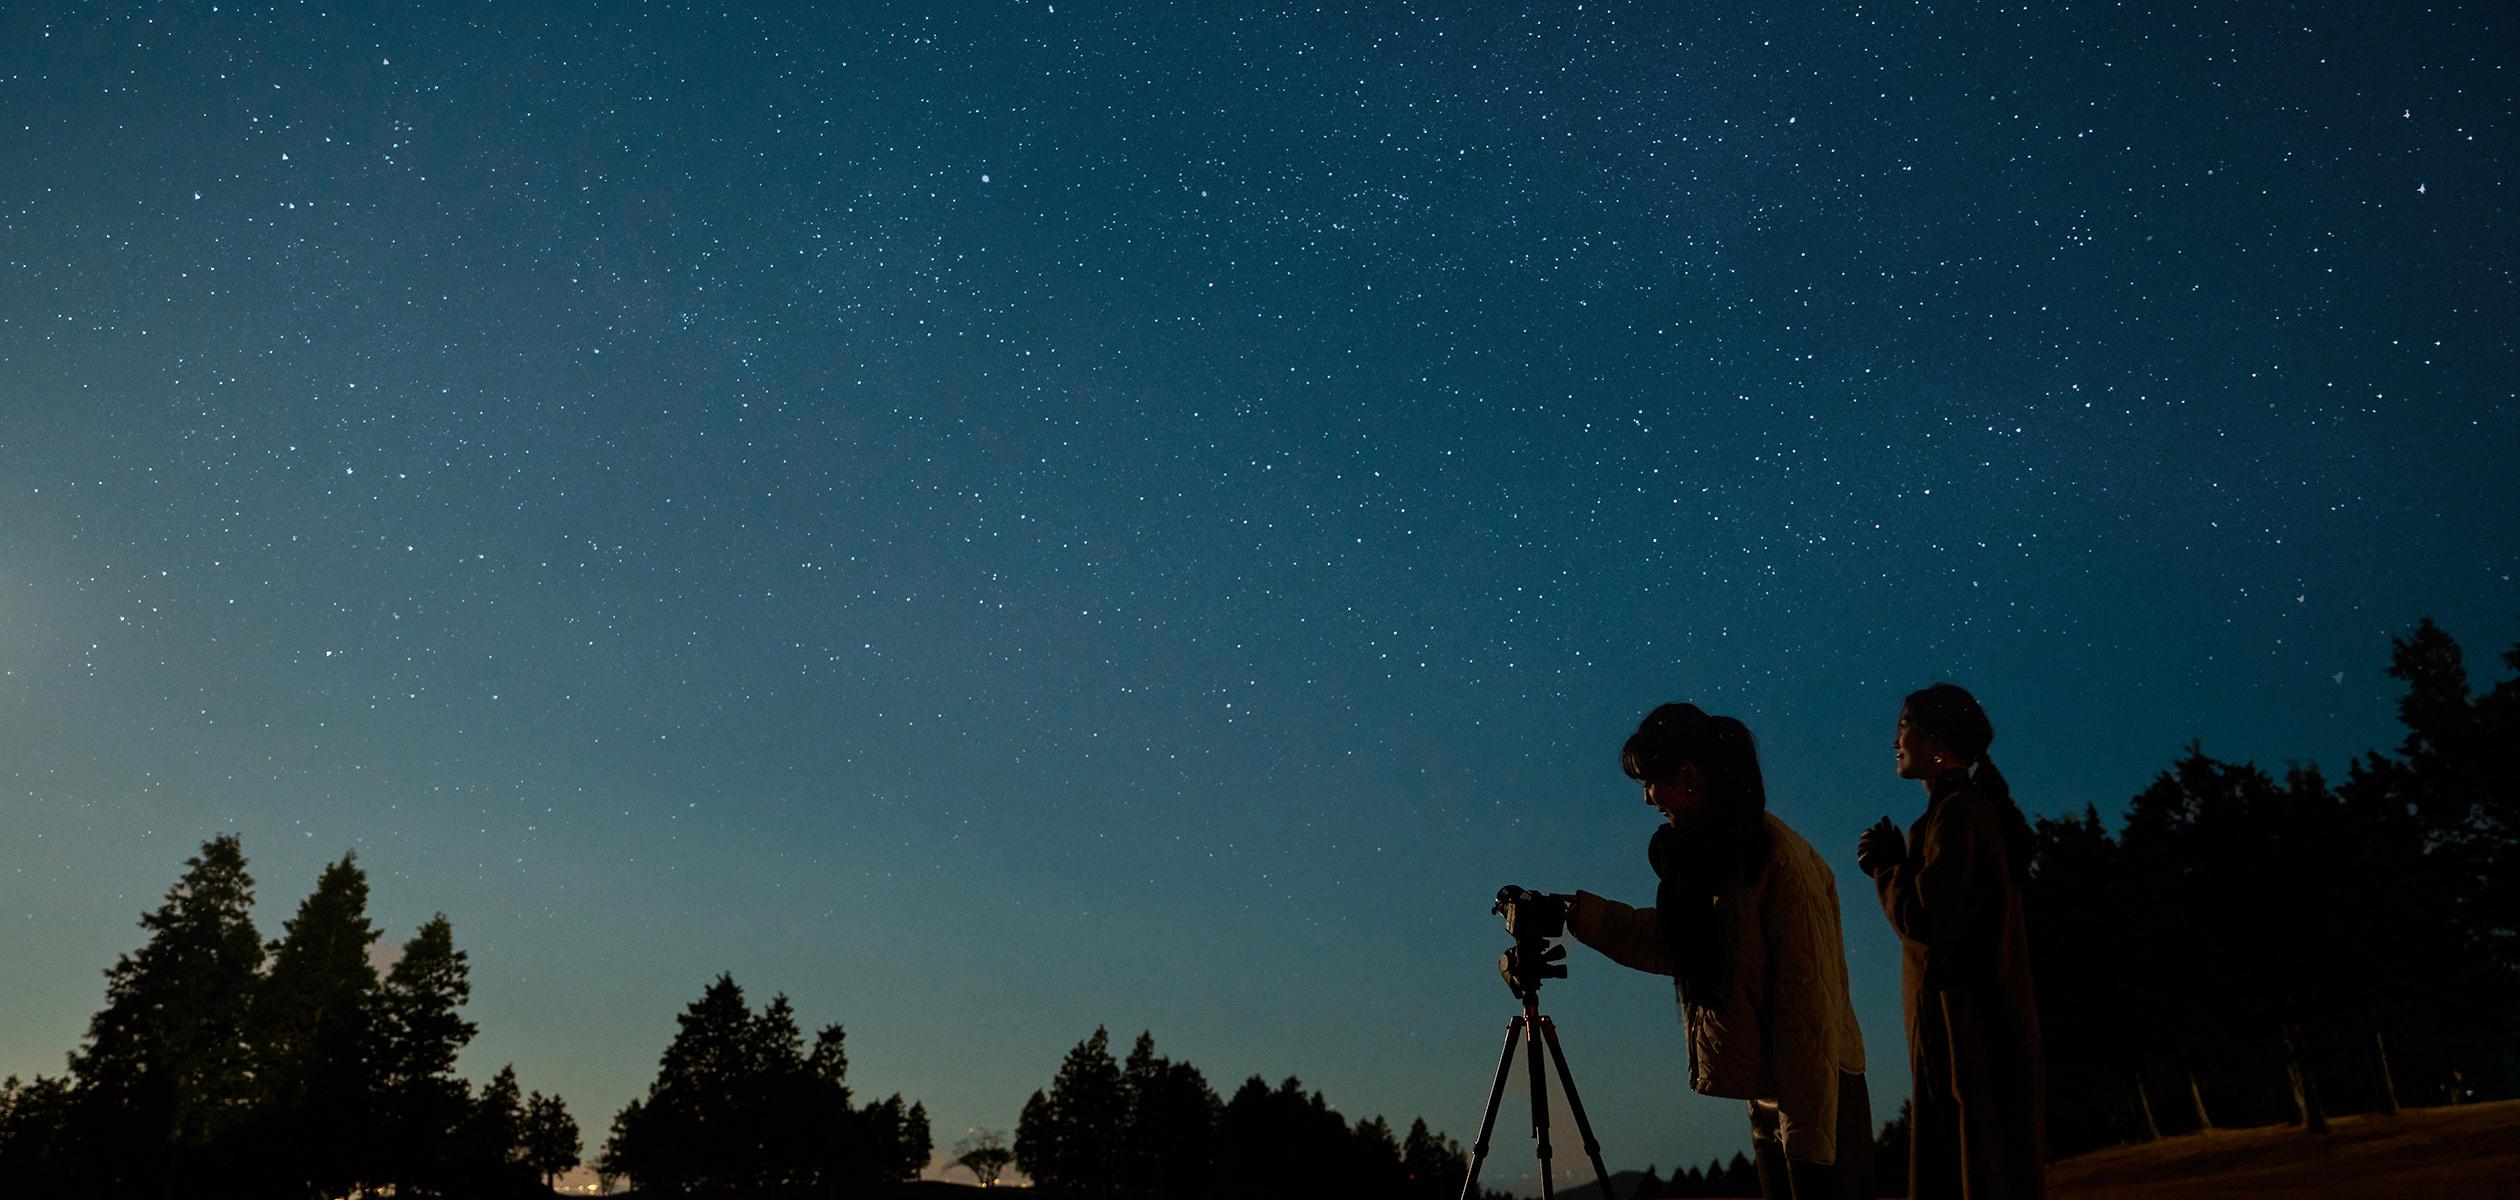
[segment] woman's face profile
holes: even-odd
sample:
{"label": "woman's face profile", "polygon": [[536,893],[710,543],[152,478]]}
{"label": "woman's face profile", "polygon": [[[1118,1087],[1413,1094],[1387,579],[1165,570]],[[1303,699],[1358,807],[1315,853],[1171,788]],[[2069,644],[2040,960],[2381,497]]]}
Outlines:
{"label": "woman's face profile", "polygon": [[1641,781],[1645,803],[1662,813],[1668,823],[1677,825],[1687,816],[1695,813],[1702,803],[1702,789],[1695,764],[1682,763],[1669,775],[1661,779]]}
{"label": "woman's face profile", "polygon": [[1913,725],[1908,712],[1903,708],[1899,716],[1894,737],[1894,756],[1898,776],[1905,779],[1927,779],[1947,756],[1934,741]]}

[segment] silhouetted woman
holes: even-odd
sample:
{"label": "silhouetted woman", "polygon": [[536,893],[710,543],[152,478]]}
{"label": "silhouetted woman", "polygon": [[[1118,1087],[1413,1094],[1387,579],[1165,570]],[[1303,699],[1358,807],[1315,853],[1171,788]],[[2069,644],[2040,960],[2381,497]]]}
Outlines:
{"label": "silhouetted woman", "polygon": [[1568,926],[1578,940],[1627,967],[1675,977],[1689,1054],[1689,1087],[1702,1094],[1748,1100],[1762,1192],[1773,1200],[1871,1198],[1871,1127],[1861,1035],[1850,1004],[1834,875],[1802,837],[1768,811],[1752,737],[1742,723],[1683,704],[1665,704],[1646,717],[1622,749],[1622,769],[1643,785],[1645,801],[1666,818],[1651,840],[1648,855],[1660,880],[1653,908],[1638,909],[1582,891],[1574,897]]}
{"label": "silhouetted woman", "polygon": [[1928,806],[1904,839],[1887,817],[1862,835],[1857,855],[1902,943],[1902,989],[1913,1081],[1909,1196],[1914,1200],[2018,1200],[2043,1196],[2043,1080],[2022,902],[2030,848],[2030,830],[1987,752],[1994,730],[1975,698],[1955,684],[1938,683],[1906,698],[1893,744],[1899,776],[1925,784]]}

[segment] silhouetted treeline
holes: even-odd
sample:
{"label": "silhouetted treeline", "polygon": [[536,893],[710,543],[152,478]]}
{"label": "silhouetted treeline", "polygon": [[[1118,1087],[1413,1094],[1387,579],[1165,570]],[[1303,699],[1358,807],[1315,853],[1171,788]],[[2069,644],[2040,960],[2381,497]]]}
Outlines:
{"label": "silhouetted treeline", "polygon": [[511,1068],[480,1089],[453,1074],[455,1058],[477,1029],[459,1013],[470,993],[467,962],[442,914],[422,926],[382,978],[371,963],[366,878],[351,855],[327,868],[277,940],[265,944],[252,921],[253,884],[237,837],[206,842],[159,908],[140,919],[149,940],[107,971],[106,1001],[64,1076],[0,1083],[0,1195],[15,1200],[110,1197],[337,1197],[385,1188],[408,1197],[495,1197],[549,1193],[549,1179],[578,1163],[579,1131],[556,1096],[521,1095]]}
{"label": "silhouetted treeline", "polygon": [[[1755,1166],[1746,1155],[1737,1152],[1730,1161],[1712,1160],[1703,1168],[1692,1167],[1676,1171],[1668,1178],[1662,1177],[1657,1166],[1650,1166],[1630,1185],[1622,1184],[1621,1200],[1662,1200],[1666,1198],[1732,1198],[1759,1197],[1761,1193]],[[1589,1194],[1589,1183],[1583,1188]]]}
{"label": "silhouetted treeline", "polygon": [[[2520,678],[2473,693],[2456,643],[2428,619],[2394,644],[2390,673],[2406,687],[2397,709],[2407,734],[2395,753],[2368,752],[2334,785],[2314,766],[2289,767],[2280,780],[2251,765],[2217,761],[2196,748],[2133,799],[2114,839],[2097,816],[2039,821],[2028,912],[2047,1063],[2049,1148],[2054,1155],[2205,1127],[2291,1121],[2322,1129],[2327,1114],[2513,1094],[2520,1072],[2520,772]],[[2520,670],[2520,647],[2503,658]]]}
{"label": "silhouetted treeline", "polygon": [[929,1122],[922,1103],[904,1107],[900,1095],[855,1108],[847,1085],[843,1028],[823,1027],[808,1050],[787,998],[777,995],[756,1015],[731,977],[722,974],[683,1014],[645,1099],[634,1100],[616,1116],[598,1166],[607,1184],[627,1178],[642,1196],[698,1196],[785,1200],[854,1196],[884,1185],[916,1178],[932,1154]]}
{"label": "silhouetted treeline", "polygon": [[1019,1117],[1013,1149],[1017,1165],[1045,1194],[1101,1200],[1175,1200],[1362,1196],[1458,1200],[1469,1161],[1462,1146],[1418,1120],[1401,1136],[1380,1116],[1350,1123],[1317,1092],[1307,1093],[1292,1076],[1273,1089],[1257,1075],[1246,1080],[1229,1099],[1220,1098],[1194,1066],[1156,1056],[1151,1035],[1141,1034],[1124,1063],[1112,1059],[1107,1032],[1099,1028],[1067,1054],[1048,1089],[1034,1092]]}

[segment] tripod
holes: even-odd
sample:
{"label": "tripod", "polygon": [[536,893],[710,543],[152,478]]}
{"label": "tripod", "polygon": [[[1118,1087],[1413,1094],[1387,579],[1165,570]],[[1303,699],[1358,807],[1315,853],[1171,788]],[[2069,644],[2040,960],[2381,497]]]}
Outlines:
{"label": "tripod", "polygon": [[[1546,1077],[1542,1069],[1543,1039],[1580,1133],[1603,1200],[1613,1200],[1609,1174],[1601,1158],[1600,1149],[1582,1105],[1551,1019],[1539,1012],[1537,997],[1542,971],[1551,970],[1534,959],[1530,975],[1510,968],[1508,974],[1524,1007],[1511,1019],[1471,1159],[1461,1200],[1477,1200],[1479,1175],[1488,1153],[1490,1139],[1518,1041],[1525,1041],[1528,1049],[1527,1074],[1530,1086],[1533,1135],[1536,1139],[1543,1200],[1553,1200],[1552,1159]],[[1564,949],[1549,947],[1561,958]]]}

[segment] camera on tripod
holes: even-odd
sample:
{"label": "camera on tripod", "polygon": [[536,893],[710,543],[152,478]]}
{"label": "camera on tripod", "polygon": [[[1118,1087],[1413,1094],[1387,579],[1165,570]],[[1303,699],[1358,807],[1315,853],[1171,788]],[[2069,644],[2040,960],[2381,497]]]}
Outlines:
{"label": "camera on tripod", "polygon": [[1499,959],[1499,973],[1518,1000],[1535,993],[1547,978],[1566,978],[1565,949],[1553,941],[1565,935],[1569,904],[1566,897],[1545,894],[1509,884],[1498,890],[1491,912],[1503,917],[1506,930],[1516,941]]}
{"label": "camera on tripod", "polygon": [[1489,1154],[1490,1138],[1518,1043],[1526,1049],[1533,1135],[1536,1140],[1543,1200],[1554,1196],[1545,1059],[1554,1061],[1555,1071],[1578,1129],[1601,1195],[1611,1196],[1608,1172],[1559,1044],[1553,1020],[1539,1011],[1538,992],[1546,978],[1566,978],[1565,949],[1554,940],[1566,935],[1572,897],[1544,894],[1510,884],[1498,889],[1491,911],[1502,918],[1515,943],[1499,959],[1499,971],[1523,1009],[1509,1020],[1504,1048],[1497,1065],[1462,1191],[1463,1200],[1478,1196],[1477,1180]]}

